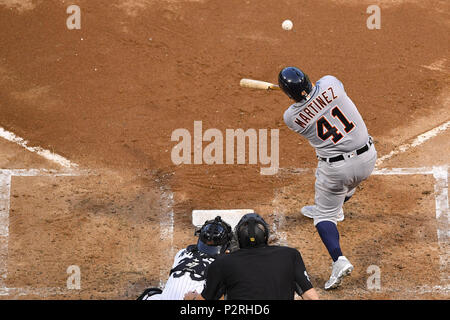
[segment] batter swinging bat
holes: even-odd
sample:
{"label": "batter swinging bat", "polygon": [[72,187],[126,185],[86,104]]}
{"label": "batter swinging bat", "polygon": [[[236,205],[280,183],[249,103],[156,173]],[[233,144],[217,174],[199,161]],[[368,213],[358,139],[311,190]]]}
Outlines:
{"label": "batter swinging bat", "polygon": [[280,90],[279,86],[272,83],[256,80],[251,79],[247,79],[243,78],[245,79],[241,79],[240,84],[241,87],[245,87],[250,88],[265,90]]}

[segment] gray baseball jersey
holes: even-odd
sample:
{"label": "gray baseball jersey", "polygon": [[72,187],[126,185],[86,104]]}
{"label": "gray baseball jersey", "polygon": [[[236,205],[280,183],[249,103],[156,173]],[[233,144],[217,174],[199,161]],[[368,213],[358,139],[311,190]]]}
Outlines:
{"label": "gray baseball jersey", "polygon": [[319,79],[310,95],[311,97],[306,102],[296,103],[290,106],[284,113],[284,120],[289,128],[307,138],[309,142],[315,149],[318,156],[327,158],[353,151],[363,146],[367,143],[369,135],[365,124],[355,105],[347,95],[342,84],[336,77],[327,75]]}
{"label": "gray baseball jersey", "polygon": [[[284,120],[289,128],[307,138],[310,143],[315,149],[318,156],[322,158],[330,158],[342,155],[344,160],[330,163],[326,161],[319,161],[315,176],[315,204],[312,216],[315,225],[323,221],[331,221],[335,223],[344,219],[342,206],[346,198],[351,197],[360,183],[369,177],[374,168],[377,156],[374,144],[370,142],[367,128],[355,105],[345,92],[343,84],[336,78],[332,76],[326,76],[318,80],[307,101],[291,105],[284,113]],[[355,151],[366,145],[368,146],[367,152],[357,155]]]}

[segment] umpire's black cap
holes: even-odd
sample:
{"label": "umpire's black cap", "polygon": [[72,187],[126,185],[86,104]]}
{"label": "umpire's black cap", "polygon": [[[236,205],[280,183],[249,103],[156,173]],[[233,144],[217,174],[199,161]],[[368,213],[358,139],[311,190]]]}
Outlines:
{"label": "umpire's black cap", "polygon": [[232,235],[232,229],[230,225],[222,220],[220,216],[217,216],[214,220],[210,220],[206,221],[202,227],[199,232],[199,238],[197,243],[197,247],[199,251],[207,254],[213,256],[220,254],[225,252],[229,245]]}
{"label": "umpire's black cap", "polygon": [[258,247],[262,245],[266,245],[268,243],[269,233],[269,229],[266,222],[264,220],[259,214],[255,213],[251,213],[243,216],[237,225],[235,230],[239,243],[240,248],[245,248]]}

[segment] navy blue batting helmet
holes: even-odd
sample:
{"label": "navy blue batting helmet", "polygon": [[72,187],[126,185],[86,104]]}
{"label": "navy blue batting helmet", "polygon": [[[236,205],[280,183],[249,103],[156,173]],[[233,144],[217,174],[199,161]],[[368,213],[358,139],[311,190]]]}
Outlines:
{"label": "navy blue batting helmet", "polygon": [[280,71],[278,79],[279,86],[288,97],[298,102],[304,101],[312,90],[312,84],[308,76],[304,72],[299,69],[295,67],[287,67]]}

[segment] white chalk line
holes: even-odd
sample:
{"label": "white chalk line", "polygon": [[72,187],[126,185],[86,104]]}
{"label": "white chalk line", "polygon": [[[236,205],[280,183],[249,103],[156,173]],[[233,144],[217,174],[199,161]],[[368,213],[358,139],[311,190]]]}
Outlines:
{"label": "white chalk line", "polygon": [[51,295],[63,294],[68,293],[61,288],[33,288],[29,287],[19,288],[9,288],[6,286],[6,282],[8,270],[7,266],[9,238],[9,214],[10,210],[11,178],[15,176],[22,177],[33,177],[37,176],[54,177],[80,176],[89,174],[88,170],[76,170],[72,169],[60,171],[44,169],[0,169],[0,296],[11,295],[38,295],[44,297]]}
{"label": "white chalk line", "polygon": [[449,250],[450,239],[449,235],[450,229],[450,220],[448,200],[448,168],[446,167],[435,167],[434,170],[433,175],[436,181],[434,189],[435,189],[435,205],[436,209],[437,231],[438,243],[441,250],[440,260],[441,282],[444,283],[449,283],[450,279],[450,274],[448,268],[450,261],[450,254]]}
{"label": "white chalk line", "polygon": [[58,287],[41,287],[41,288],[26,286],[28,287],[12,288],[8,288],[4,287],[0,288],[0,296],[17,297],[34,295],[40,297],[47,297],[51,296],[69,294],[74,293],[74,290],[67,289]]}
{"label": "white chalk line", "polygon": [[435,61],[429,65],[422,65],[422,67],[435,71],[446,72],[446,64],[447,60],[446,58],[442,58]]}
{"label": "white chalk line", "polygon": [[[412,295],[435,294],[441,294],[446,295],[450,294],[450,285],[438,285],[434,286],[425,285],[421,286],[416,286],[415,288],[399,287],[383,287],[379,289],[374,289],[372,290],[360,288],[343,288],[339,289],[344,293],[352,293],[363,296],[378,294],[391,294],[398,293],[403,298],[405,294],[408,295]],[[318,293],[326,293],[325,289],[319,288],[316,289],[320,292]],[[421,299],[421,297],[419,296],[412,299]],[[299,301],[302,298],[298,297]]]}
{"label": "white chalk line", "polygon": [[380,166],[383,162],[389,159],[398,154],[403,153],[407,151],[412,148],[416,147],[422,144],[428,140],[436,136],[440,133],[446,131],[450,126],[450,120],[437,127],[422,134],[418,136],[410,143],[406,143],[401,145],[393,150],[388,154],[378,158],[376,162],[376,166]]}
{"label": "white chalk line", "polygon": [[61,177],[90,175],[94,171],[88,170],[76,169],[65,170],[43,169],[0,169],[0,175],[6,176],[29,177],[38,176],[57,177]]}
{"label": "white chalk line", "polygon": [[10,203],[10,199],[11,175],[0,175],[0,290],[7,287],[5,283],[7,276],[7,268],[8,252],[9,230],[9,219]]}
{"label": "white chalk line", "polygon": [[279,230],[283,228],[283,227],[285,223],[285,216],[284,211],[280,204],[279,203],[279,199],[281,192],[280,192],[276,190],[274,198],[272,202],[273,212],[275,216],[273,220],[272,227],[273,233],[275,236],[276,240],[276,244],[288,246],[287,236],[286,232],[282,231]]}
{"label": "white chalk line", "polygon": [[65,168],[77,168],[78,166],[77,164],[72,162],[64,157],[54,153],[52,151],[39,147],[32,147],[28,145],[28,141],[16,135],[12,132],[8,131],[1,127],[0,128],[0,138],[4,138],[6,140],[14,143],[33,153],[35,153],[40,156]]}
{"label": "white chalk line", "polygon": [[173,206],[174,202],[173,197],[174,197],[173,192],[166,186],[162,187],[161,185],[160,190],[162,194],[161,199],[161,204],[163,208],[162,212],[160,212],[160,242],[163,247],[168,246],[170,251],[165,255],[165,259],[162,259],[160,267],[160,276],[159,287],[163,288],[167,279],[168,272],[168,268],[171,268],[172,264],[171,263],[175,253],[173,240],[174,230],[174,215]]}

